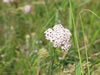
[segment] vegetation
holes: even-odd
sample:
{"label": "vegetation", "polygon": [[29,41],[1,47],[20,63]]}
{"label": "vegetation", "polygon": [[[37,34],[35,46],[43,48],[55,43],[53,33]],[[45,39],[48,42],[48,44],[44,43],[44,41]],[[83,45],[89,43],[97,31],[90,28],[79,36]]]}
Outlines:
{"label": "vegetation", "polygon": [[[3,0],[0,0],[0,75],[99,75],[100,71],[100,0],[17,0],[13,2],[8,3],[4,3]],[[54,48],[52,43],[51,43],[45,39],[45,36],[44,31],[52,27],[56,24],[60,24],[59,23],[70,30],[72,34],[71,38],[71,42],[72,46],[71,46],[70,50],[67,51],[66,57],[62,60],[62,50],[59,48]],[[25,5],[29,5],[31,6],[31,10],[28,14],[24,12],[24,7]]]}

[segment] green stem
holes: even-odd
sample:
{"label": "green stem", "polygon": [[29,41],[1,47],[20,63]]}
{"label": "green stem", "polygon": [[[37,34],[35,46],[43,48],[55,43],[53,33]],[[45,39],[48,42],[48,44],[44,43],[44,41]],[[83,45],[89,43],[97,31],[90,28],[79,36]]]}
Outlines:
{"label": "green stem", "polygon": [[74,38],[77,45],[78,53],[80,61],[81,69],[82,75],[84,75],[83,69],[82,66],[82,62],[80,50],[78,40],[77,35],[76,26],[73,14],[72,9],[71,1],[69,0],[70,4],[70,11],[72,12],[70,12],[72,15],[72,21],[74,25]]}
{"label": "green stem", "polygon": [[[88,57],[87,48],[85,40],[85,34],[84,27],[81,16],[80,14],[80,18],[82,26],[83,33],[85,46],[86,57],[87,63],[88,64]],[[90,69],[88,65],[88,74],[89,75],[90,75]]]}

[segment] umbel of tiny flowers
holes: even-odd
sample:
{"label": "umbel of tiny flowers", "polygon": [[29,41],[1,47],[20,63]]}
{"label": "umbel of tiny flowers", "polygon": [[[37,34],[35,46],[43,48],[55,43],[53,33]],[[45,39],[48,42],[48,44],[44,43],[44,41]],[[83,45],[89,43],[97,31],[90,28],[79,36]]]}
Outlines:
{"label": "umbel of tiny flowers", "polygon": [[3,0],[4,3],[9,3],[9,0]]}
{"label": "umbel of tiny flowers", "polygon": [[17,0],[3,0],[4,3],[15,2]]}
{"label": "umbel of tiny flowers", "polygon": [[68,51],[71,46],[70,42],[70,38],[72,34],[71,33],[69,30],[70,29],[65,28],[60,24],[55,25],[53,28],[51,28],[47,29],[44,33],[45,33],[45,36],[48,41],[49,39],[51,43],[52,41],[54,45],[54,47],[58,47],[62,49],[65,53],[63,55],[63,59],[65,57],[66,53],[65,51]]}
{"label": "umbel of tiny flowers", "polygon": [[29,13],[31,10],[31,6],[30,5],[26,5],[24,8],[25,14]]}

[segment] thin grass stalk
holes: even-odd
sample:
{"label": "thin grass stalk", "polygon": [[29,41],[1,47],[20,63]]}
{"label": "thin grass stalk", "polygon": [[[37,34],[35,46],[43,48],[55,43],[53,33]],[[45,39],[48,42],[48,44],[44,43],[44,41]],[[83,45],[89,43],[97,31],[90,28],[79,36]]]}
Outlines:
{"label": "thin grass stalk", "polygon": [[76,42],[78,51],[78,53],[80,61],[81,69],[82,75],[84,75],[83,69],[82,66],[82,62],[80,50],[78,40],[77,35],[76,26],[73,14],[72,9],[71,1],[69,0],[70,5],[70,9],[72,16],[72,20],[74,27],[74,38]]}
{"label": "thin grass stalk", "polygon": [[[85,49],[86,57],[87,65],[89,63],[88,58],[88,52],[87,54],[88,50],[87,52],[87,46],[85,40],[85,34],[83,22],[80,14],[80,17],[82,28],[84,39]],[[90,70],[89,66],[87,66],[88,70],[88,75],[90,75]]]}

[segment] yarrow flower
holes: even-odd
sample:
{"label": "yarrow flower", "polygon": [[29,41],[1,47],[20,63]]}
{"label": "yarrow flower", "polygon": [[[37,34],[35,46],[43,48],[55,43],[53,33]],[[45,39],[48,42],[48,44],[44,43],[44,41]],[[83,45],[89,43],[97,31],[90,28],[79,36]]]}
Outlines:
{"label": "yarrow flower", "polygon": [[3,0],[4,3],[9,3],[9,0]]}
{"label": "yarrow flower", "polygon": [[51,40],[49,41],[54,43],[54,47],[58,47],[62,49],[63,50],[69,50],[70,46],[71,46],[70,42],[70,38],[72,34],[71,33],[68,29],[63,27],[61,24],[58,24],[56,25],[52,28],[50,28],[44,32],[45,34],[46,39],[49,40]]}
{"label": "yarrow flower", "polygon": [[26,5],[24,9],[24,10],[26,14],[30,12],[31,10],[31,6],[30,5]]}
{"label": "yarrow flower", "polygon": [[3,0],[4,3],[15,2],[17,0]]}

